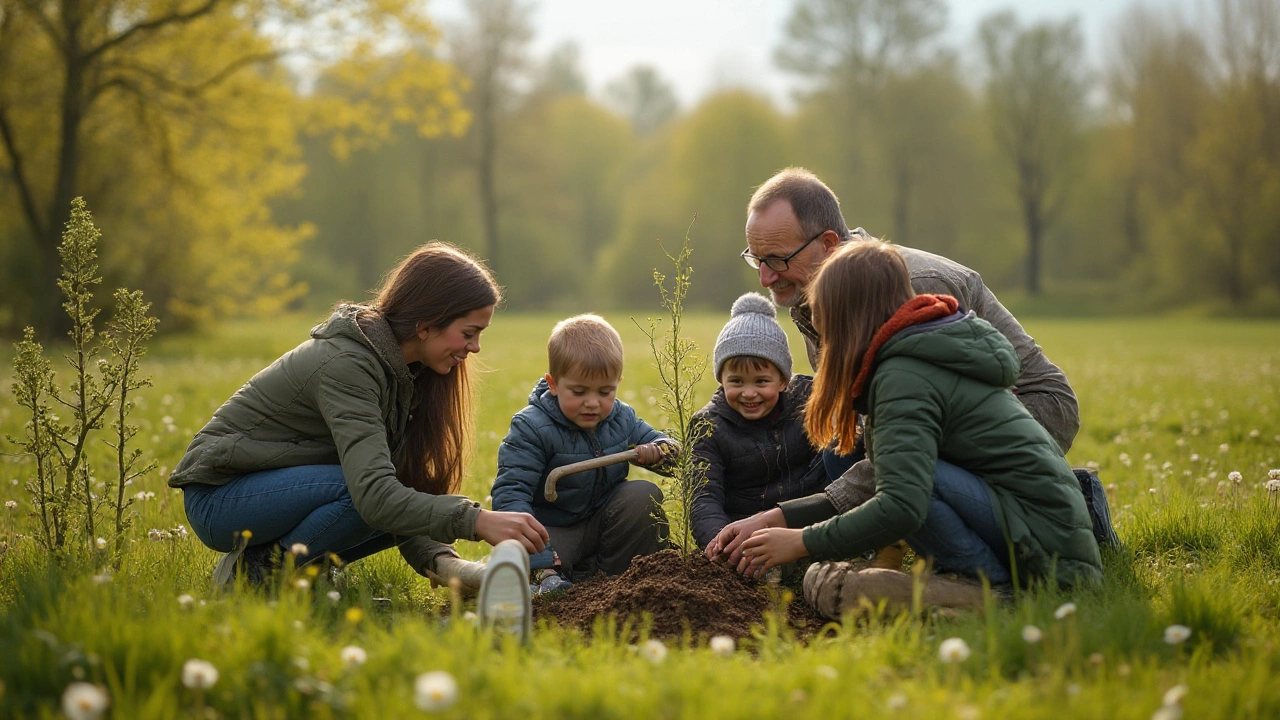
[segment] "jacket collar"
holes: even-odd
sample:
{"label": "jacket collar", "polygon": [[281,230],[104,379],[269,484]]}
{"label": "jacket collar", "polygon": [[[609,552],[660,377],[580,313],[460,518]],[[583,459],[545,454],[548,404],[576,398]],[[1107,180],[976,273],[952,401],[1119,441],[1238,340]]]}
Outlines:
{"label": "jacket collar", "polygon": [[861,396],[869,378],[876,354],[892,337],[910,327],[956,314],[958,309],[958,301],[950,295],[921,294],[916,296],[900,306],[893,316],[878,329],[862,358],[859,373],[855,380],[851,393],[855,399]]}

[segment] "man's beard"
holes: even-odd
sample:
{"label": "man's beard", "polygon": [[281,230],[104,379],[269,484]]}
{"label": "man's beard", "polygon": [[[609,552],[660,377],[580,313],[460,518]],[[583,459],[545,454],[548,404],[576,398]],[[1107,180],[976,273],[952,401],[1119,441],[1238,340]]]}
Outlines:
{"label": "man's beard", "polygon": [[[793,283],[788,281],[780,280],[769,287],[770,294],[774,304],[783,307],[789,308],[798,306],[802,304],[802,295],[799,288]],[[781,285],[781,289],[786,290],[791,290],[790,296],[780,301],[778,294],[774,289]]]}

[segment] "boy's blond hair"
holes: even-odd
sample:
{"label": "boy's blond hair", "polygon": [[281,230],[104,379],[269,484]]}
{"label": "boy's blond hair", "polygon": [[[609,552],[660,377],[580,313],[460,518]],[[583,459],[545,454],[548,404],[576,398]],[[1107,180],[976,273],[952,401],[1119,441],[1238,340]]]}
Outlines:
{"label": "boy's blond hair", "polygon": [[582,314],[561,321],[555,325],[548,341],[549,372],[552,377],[558,379],[571,373],[579,373],[588,378],[620,378],[623,368],[624,352],[620,334],[606,321],[596,314]]}

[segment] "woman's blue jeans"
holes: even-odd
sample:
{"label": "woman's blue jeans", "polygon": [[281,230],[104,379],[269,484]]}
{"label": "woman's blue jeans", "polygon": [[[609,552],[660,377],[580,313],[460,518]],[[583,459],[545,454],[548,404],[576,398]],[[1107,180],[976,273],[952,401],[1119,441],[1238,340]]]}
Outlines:
{"label": "woman's blue jeans", "polygon": [[334,553],[345,562],[351,562],[394,546],[396,537],[370,527],[355,510],[340,465],[313,465],[284,468],[246,474],[223,485],[192,484],[184,487],[184,505],[192,530],[205,545],[220,552],[228,552],[233,548],[236,534],[245,530],[251,531],[250,546],[275,542],[288,549],[298,542],[308,547],[306,555],[297,558],[298,565]]}
{"label": "woman's blue jeans", "polygon": [[972,577],[985,576],[992,585],[1003,585],[1011,582],[1008,560],[1008,547],[994,508],[993,500],[985,482],[970,472],[945,461],[938,460],[935,469],[932,495],[923,525],[905,539],[918,555],[932,558],[936,569],[943,572],[952,572]]}

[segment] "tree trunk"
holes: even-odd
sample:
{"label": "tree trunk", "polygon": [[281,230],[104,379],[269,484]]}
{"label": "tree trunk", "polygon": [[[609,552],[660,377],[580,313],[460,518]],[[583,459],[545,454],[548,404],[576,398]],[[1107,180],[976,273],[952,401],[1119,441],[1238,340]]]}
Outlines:
{"label": "tree trunk", "polygon": [[486,83],[478,108],[480,155],[478,177],[481,205],[488,256],[489,268],[496,277],[501,277],[500,247],[498,231],[498,207],[495,185],[496,141],[496,121],[492,83]]}
{"label": "tree trunk", "polygon": [[1044,220],[1039,197],[1025,197],[1024,202],[1024,215],[1028,244],[1027,271],[1027,289],[1029,294],[1033,296],[1039,296],[1041,289],[1040,275]]}
{"label": "tree trunk", "polygon": [[64,84],[60,110],[59,147],[54,188],[51,204],[45,209],[48,216],[42,236],[37,237],[43,265],[42,271],[47,283],[47,291],[36,310],[39,332],[47,338],[61,336],[70,329],[69,320],[60,313],[60,294],[55,287],[61,272],[61,263],[58,251],[63,230],[70,216],[70,203],[75,196],[79,155],[79,129],[84,117],[84,103],[85,63],[79,43],[79,20],[72,8],[64,8],[65,46],[63,50],[65,63]]}
{"label": "tree trunk", "polygon": [[911,179],[907,161],[904,157],[899,157],[895,162],[895,174],[893,207],[894,225],[896,236],[892,239],[895,244],[910,245],[908,232]]}

